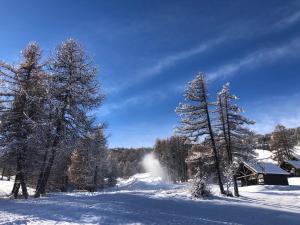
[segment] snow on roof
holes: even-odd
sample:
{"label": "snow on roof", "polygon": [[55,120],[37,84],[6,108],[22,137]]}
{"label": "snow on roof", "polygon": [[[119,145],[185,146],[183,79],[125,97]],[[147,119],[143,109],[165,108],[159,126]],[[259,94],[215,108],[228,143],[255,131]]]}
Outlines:
{"label": "snow on roof", "polygon": [[292,160],[288,160],[287,162],[291,165],[297,169],[300,169],[300,161]]}
{"label": "snow on roof", "polygon": [[257,173],[268,174],[276,174],[289,175],[289,173],[285,171],[278,166],[274,164],[270,163],[263,162],[255,163],[249,163],[244,162],[245,164]]}

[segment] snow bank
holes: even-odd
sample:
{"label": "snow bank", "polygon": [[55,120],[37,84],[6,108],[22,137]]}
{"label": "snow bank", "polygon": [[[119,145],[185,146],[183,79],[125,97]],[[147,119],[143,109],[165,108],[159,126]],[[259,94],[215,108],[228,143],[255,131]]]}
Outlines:
{"label": "snow bank", "polygon": [[272,152],[267,150],[259,149],[255,149],[255,153],[257,154],[257,158],[256,156],[257,161],[269,163],[273,163],[276,164],[276,163],[272,158]]}
{"label": "snow bank", "polygon": [[287,179],[289,180],[288,181],[289,185],[298,185],[300,189],[300,177],[291,177]]}
{"label": "snow bank", "polygon": [[[10,181],[5,180],[6,178],[5,176],[4,180],[0,180],[0,197],[6,197],[10,195],[13,187],[14,182],[12,178]],[[34,189],[28,187],[28,193],[31,195],[35,194],[34,193]],[[20,187],[19,193],[21,194],[21,189]]]}

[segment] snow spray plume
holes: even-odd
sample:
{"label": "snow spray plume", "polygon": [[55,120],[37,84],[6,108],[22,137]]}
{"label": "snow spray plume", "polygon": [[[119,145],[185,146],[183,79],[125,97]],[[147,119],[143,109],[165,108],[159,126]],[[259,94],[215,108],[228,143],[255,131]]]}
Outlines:
{"label": "snow spray plume", "polygon": [[145,155],[143,159],[142,164],[146,172],[150,173],[152,177],[161,177],[162,179],[166,179],[167,175],[165,168],[162,167],[159,161],[154,155],[153,153],[148,153],[150,154]]}

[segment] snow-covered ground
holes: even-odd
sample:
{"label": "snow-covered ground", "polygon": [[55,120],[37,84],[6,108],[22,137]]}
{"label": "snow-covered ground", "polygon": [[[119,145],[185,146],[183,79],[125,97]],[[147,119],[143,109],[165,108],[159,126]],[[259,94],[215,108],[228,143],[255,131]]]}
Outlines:
{"label": "snow-covered ground", "polygon": [[[40,199],[16,200],[5,198],[0,198],[0,224],[165,224],[182,224],[186,225],[201,224],[272,224],[276,225],[289,224],[300,224],[300,180],[293,179],[294,184],[299,184],[292,186],[253,186],[240,188],[241,198],[229,198],[218,196],[208,199],[197,200],[189,198],[188,185],[181,184],[177,185],[166,184],[158,177],[154,178],[148,173],[145,174],[138,174],[128,179],[119,179],[117,187],[104,192],[90,193],[85,192],[59,193],[50,194]],[[0,181],[0,195],[8,194],[11,188],[12,182]]]}

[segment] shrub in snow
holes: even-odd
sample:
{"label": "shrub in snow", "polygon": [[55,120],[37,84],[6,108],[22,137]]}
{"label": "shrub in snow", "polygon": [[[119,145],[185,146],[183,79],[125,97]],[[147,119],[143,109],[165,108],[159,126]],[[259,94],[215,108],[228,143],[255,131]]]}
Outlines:
{"label": "shrub in snow", "polygon": [[192,197],[196,198],[207,197],[211,195],[210,189],[206,182],[206,177],[201,175],[200,170],[198,170],[196,174],[194,179],[193,184],[191,191]]}

